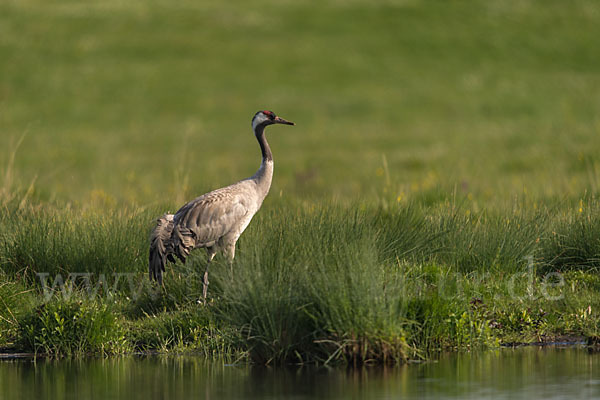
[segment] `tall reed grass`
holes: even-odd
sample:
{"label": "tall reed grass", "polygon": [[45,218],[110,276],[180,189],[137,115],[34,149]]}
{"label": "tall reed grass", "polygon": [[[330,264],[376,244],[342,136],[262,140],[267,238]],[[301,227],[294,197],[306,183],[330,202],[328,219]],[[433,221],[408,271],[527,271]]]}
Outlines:
{"label": "tall reed grass", "polygon": [[[146,278],[147,236],[157,213],[151,210],[115,209],[85,210],[31,205],[24,208],[12,201],[0,210],[0,263],[3,273],[1,318],[4,340],[26,349],[67,355],[86,350],[112,353],[126,349],[176,349],[186,347],[214,356],[220,352],[245,354],[258,363],[289,362],[351,363],[394,362],[423,357],[428,351],[445,347],[487,345],[500,337],[491,327],[515,326],[513,289],[500,285],[533,265],[533,277],[524,276],[516,281],[519,293],[527,293],[527,282],[541,279],[538,273],[559,270],[596,271],[600,242],[593,237],[599,226],[594,216],[599,207],[597,200],[588,198],[581,208],[553,216],[549,209],[470,212],[449,202],[428,207],[415,203],[364,204],[298,203],[274,202],[261,211],[240,240],[233,267],[219,257],[211,267],[210,305],[204,310],[197,302],[202,290],[201,276],[206,257],[200,250],[186,263],[169,266],[163,288],[152,286]],[[73,300],[91,293],[74,281],[72,298],[62,300],[59,289],[47,300],[38,274],[54,275],[87,272],[93,282],[105,274],[131,273],[135,287],[124,283],[93,292],[95,297],[79,304]],[[574,310],[570,330],[588,330],[594,319],[581,320],[581,306],[596,301],[588,296],[559,306]],[[530,299],[518,307],[531,306],[538,300]],[[557,303],[545,303],[544,307],[554,307]],[[107,333],[120,332],[115,338]]]}

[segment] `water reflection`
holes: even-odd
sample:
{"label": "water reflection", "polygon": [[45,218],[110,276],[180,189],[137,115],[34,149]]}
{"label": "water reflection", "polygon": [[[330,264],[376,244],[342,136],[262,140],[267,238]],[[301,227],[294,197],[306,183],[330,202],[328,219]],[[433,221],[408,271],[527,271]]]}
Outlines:
{"label": "water reflection", "polygon": [[479,353],[444,356],[436,362],[392,368],[334,369],[318,368],[265,368],[208,363],[199,358],[189,357],[132,357],[104,360],[68,361],[55,362],[22,360],[0,362],[0,399],[60,398],[65,399],[119,399],[123,398],[164,399],[372,399],[418,398],[422,399],[489,398],[566,399],[600,397],[600,354],[587,354],[584,348],[531,348],[508,349]]}

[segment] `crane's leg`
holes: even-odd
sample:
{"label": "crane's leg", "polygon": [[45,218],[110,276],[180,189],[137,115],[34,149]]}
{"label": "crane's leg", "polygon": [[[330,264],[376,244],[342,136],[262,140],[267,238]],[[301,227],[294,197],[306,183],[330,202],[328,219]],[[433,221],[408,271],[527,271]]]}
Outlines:
{"label": "crane's leg", "polygon": [[230,272],[231,277],[233,280],[233,262],[235,255],[235,243],[228,244],[225,250],[229,262]]}
{"label": "crane's leg", "polygon": [[203,298],[204,304],[206,304],[206,300],[208,287],[209,283],[208,278],[208,272],[209,266],[216,254],[216,249],[213,247],[209,247],[211,248],[207,248],[208,255],[208,259],[203,279]]}

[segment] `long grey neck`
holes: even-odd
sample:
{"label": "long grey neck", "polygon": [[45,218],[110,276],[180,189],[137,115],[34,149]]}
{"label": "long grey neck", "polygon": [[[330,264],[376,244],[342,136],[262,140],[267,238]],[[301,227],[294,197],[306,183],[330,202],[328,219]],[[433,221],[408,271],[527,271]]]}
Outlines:
{"label": "long grey neck", "polygon": [[258,125],[255,130],[255,134],[260,146],[262,155],[262,162],[257,172],[253,175],[252,179],[256,182],[258,190],[261,195],[262,199],[264,199],[268,193],[271,185],[273,173],[273,160],[271,151],[268,143],[265,137],[264,131],[265,125]]}

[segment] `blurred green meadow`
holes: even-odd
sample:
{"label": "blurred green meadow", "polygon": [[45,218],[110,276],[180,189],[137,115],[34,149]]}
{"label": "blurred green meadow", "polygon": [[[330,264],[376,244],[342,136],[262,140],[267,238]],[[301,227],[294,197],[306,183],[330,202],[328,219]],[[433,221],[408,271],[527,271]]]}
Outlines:
{"label": "blurred green meadow", "polygon": [[33,181],[36,199],[85,204],[96,200],[141,205],[181,202],[197,194],[251,175],[259,164],[259,153],[249,122],[256,109],[271,109],[298,124],[293,129],[271,128],[268,134],[277,165],[272,194],[297,198],[379,198],[385,188],[392,198],[408,198],[434,190],[469,194],[487,208],[525,194],[534,198],[579,199],[584,192],[597,193],[600,168],[600,47],[600,5],[594,1],[437,1],[274,1],[213,3],[196,1],[7,1],[0,2],[0,165],[5,169],[18,141],[23,138],[14,161],[12,184],[25,191]]}
{"label": "blurred green meadow", "polygon": [[[599,340],[600,200],[600,3],[593,1],[445,1],[391,0],[214,2],[149,0],[57,1],[3,0],[0,9],[0,347],[62,356],[139,351],[196,352],[208,357],[261,362],[397,362],[427,357],[429,351],[491,347],[499,344],[574,336]],[[198,306],[204,252],[198,251],[187,265],[169,266],[163,289],[150,285],[146,277],[148,237],[154,218],[207,191],[252,175],[260,163],[260,152],[249,123],[254,112],[268,108],[297,125],[267,129],[276,164],[271,194],[241,240],[232,272],[219,257],[212,272],[209,307]],[[60,275],[70,289],[45,287],[39,273],[52,281]],[[91,273],[93,296],[86,281],[68,274]]]}

